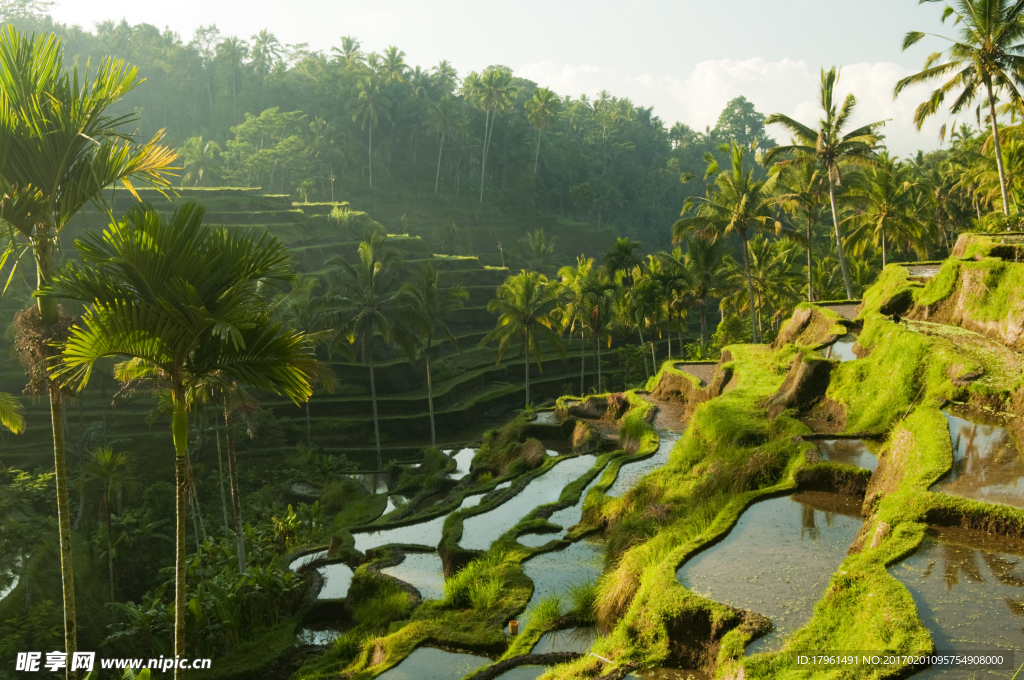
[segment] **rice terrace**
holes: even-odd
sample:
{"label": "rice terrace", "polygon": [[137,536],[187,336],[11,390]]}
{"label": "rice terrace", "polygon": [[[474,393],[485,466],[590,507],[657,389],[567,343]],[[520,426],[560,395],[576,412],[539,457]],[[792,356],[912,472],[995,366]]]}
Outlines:
{"label": "rice terrace", "polygon": [[[805,102],[786,114],[735,96],[703,131],[607,90],[575,98],[499,64],[460,72],[451,61],[416,67],[396,45],[374,52],[350,34],[328,49],[284,43],[268,28],[247,38],[205,23],[188,36],[144,22],[97,20],[90,30],[61,19],[60,5],[43,0],[0,0],[0,320],[0,678],[271,680],[733,680],[878,678],[1024,679],[1024,2],[953,0],[912,10],[928,34],[911,31],[893,45],[926,65],[884,84],[887,98],[914,105],[896,122],[839,67],[816,64]],[[899,155],[899,124],[923,128],[943,119],[941,144]]]}

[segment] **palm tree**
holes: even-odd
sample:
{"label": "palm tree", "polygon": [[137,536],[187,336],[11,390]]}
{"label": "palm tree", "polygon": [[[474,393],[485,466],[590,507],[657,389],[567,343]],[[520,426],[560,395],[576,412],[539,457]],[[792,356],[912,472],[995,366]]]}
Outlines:
{"label": "palm tree", "polygon": [[381,72],[384,78],[384,83],[389,83],[393,81],[400,83],[404,82],[404,77],[408,67],[404,61],[405,53],[392,44],[388,49],[384,56]]}
{"label": "palm tree", "polygon": [[531,356],[542,370],[542,344],[547,344],[555,348],[564,360],[565,348],[556,329],[557,325],[550,313],[557,302],[558,286],[539,273],[522,270],[519,274],[511,276],[499,287],[496,297],[487,306],[488,311],[499,314],[496,328],[481,340],[481,345],[499,341],[497,363],[501,361],[510,344],[518,340],[524,357],[525,377],[525,406],[529,409],[530,399],[529,367]]}
{"label": "palm tree", "polygon": [[73,326],[53,376],[63,385],[84,389],[98,360],[104,357],[128,357],[169,384],[173,407],[171,426],[175,451],[176,508],[175,607],[174,653],[186,658],[185,637],[186,583],[185,536],[186,520],[188,412],[190,396],[217,378],[237,381],[303,401],[310,396],[311,355],[304,336],[270,321],[256,283],[269,280],[287,280],[292,275],[287,250],[276,238],[237,230],[212,230],[202,226],[203,209],[190,201],[179,206],[167,222],[152,208],[132,208],[122,222],[110,225],[102,235],[89,234],[76,242],[82,264],[71,262],[45,294],[78,300],[88,304],[81,322]]}
{"label": "palm tree", "polygon": [[237,122],[237,87],[238,73],[241,69],[248,54],[248,44],[236,36],[232,36],[223,40],[217,47],[217,56],[227,64],[231,76],[232,108],[232,120]]}
{"label": "palm tree", "polygon": [[693,288],[693,296],[699,310],[701,329],[701,346],[702,352],[707,346],[708,340],[707,317],[707,305],[710,297],[719,297],[725,285],[724,245],[722,241],[712,238],[689,237],[686,241],[687,246],[684,260]]}
{"label": "palm tree", "polygon": [[512,71],[506,67],[500,66],[490,66],[480,76],[473,72],[464,80],[464,91],[477,107],[485,112],[485,130],[482,147],[480,199],[482,204],[487,157],[495,121],[499,112],[508,110],[518,94],[518,89],[512,86]]}
{"label": "palm tree", "polygon": [[426,124],[439,138],[439,149],[437,167],[435,178],[435,197],[438,193],[441,162],[445,139],[453,139],[462,126],[461,113],[456,103],[449,95],[444,95],[432,109],[431,115]]}
{"label": "palm tree", "polygon": [[538,130],[538,138],[535,156],[534,174],[538,173],[540,145],[543,129],[548,126],[561,110],[561,101],[556,94],[548,88],[537,88],[531,99],[525,103],[528,121]]}
{"label": "palm tree", "polygon": [[810,303],[815,299],[812,256],[813,229],[818,223],[827,192],[827,179],[821,168],[812,159],[805,159],[805,162],[797,164],[783,171],[781,181],[783,194],[779,196],[780,203],[793,217],[805,223],[806,235],[807,298]]}
{"label": "palm tree", "polygon": [[[894,98],[910,85],[951,77],[939,87],[915,111],[914,121],[919,131],[928,117],[937,113],[944,103],[947,94],[957,91],[956,98],[950,106],[950,112],[955,115],[970,108],[977,99],[983,96],[988,105],[1001,191],[1003,212],[1009,214],[1006,176],[1003,163],[996,112],[996,96],[1001,91],[1006,91],[1014,101],[1022,99],[1016,84],[1024,75],[1024,57],[1021,53],[1021,43],[1024,38],[1024,4],[1013,0],[955,0],[944,5],[942,19],[953,18],[953,25],[959,28],[959,37],[934,36],[951,43],[946,51],[929,55],[921,72],[899,80],[894,89]],[[911,30],[903,39],[902,49],[906,50],[930,34]],[[939,136],[944,137],[946,128],[943,124]],[[939,64],[944,54],[947,60]]]}
{"label": "palm tree", "polygon": [[642,243],[625,237],[618,237],[613,247],[602,257],[602,264],[611,279],[619,272],[624,273],[627,280],[627,285],[632,285],[632,270],[643,263],[642,258],[636,254],[637,250],[642,247]]}
{"label": "palm tree", "polygon": [[134,473],[135,458],[133,453],[127,451],[115,452],[109,446],[92,451],[82,466],[80,484],[84,489],[96,483],[102,487],[99,509],[100,518],[106,529],[108,549],[108,560],[111,600],[115,601],[115,585],[113,561],[114,557],[111,530],[111,519],[114,515],[113,504],[121,493],[126,493],[131,497],[137,493],[139,486],[138,480]]}
{"label": "palm tree", "polygon": [[580,327],[581,348],[580,395],[585,395],[585,352],[586,348],[585,335],[588,317],[586,284],[588,280],[594,276],[594,259],[579,255],[575,266],[569,265],[563,267],[557,272],[561,282],[560,292],[561,304],[555,309],[560,317],[560,329],[568,332],[570,339],[578,323]]}
{"label": "palm tree", "polygon": [[928,230],[934,232],[934,222],[922,219],[921,208],[918,200],[919,188],[909,167],[884,152],[879,155],[879,163],[866,179],[864,188],[856,193],[861,200],[861,210],[846,219],[855,228],[850,234],[850,240],[855,246],[855,254],[862,255],[869,243],[881,248],[883,269],[888,261],[888,242],[917,244],[920,249],[920,240]]}
{"label": "palm tree", "polygon": [[[408,311],[407,301],[399,286],[402,263],[397,253],[389,247],[386,236],[376,232],[367,231],[359,248],[359,262],[354,265],[339,257],[332,258],[327,264],[336,269],[339,280],[333,291],[339,320],[336,337],[333,347],[360,361],[369,369],[375,440],[378,466],[383,469],[378,417],[373,348],[375,339],[379,338],[387,345],[397,341],[411,361],[415,350],[414,339],[403,322]],[[354,353],[339,342],[344,338],[355,348]]]}
{"label": "palm tree", "polygon": [[457,71],[448,60],[443,60],[431,69],[431,78],[434,85],[443,95],[449,95],[453,94],[458,82]]}
{"label": "palm tree", "polygon": [[547,238],[543,229],[538,229],[532,232],[528,232],[520,241],[526,250],[526,262],[529,267],[542,273],[547,273],[547,268],[554,265],[554,249],[556,237]]}
{"label": "palm tree", "polygon": [[436,445],[430,353],[434,341],[440,336],[451,344],[457,351],[461,352],[457,340],[446,323],[448,317],[454,312],[463,308],[469,294],[465,287],[458,283],[443,290],[440,286],[439,271],[429,263],[412,275],[412,280],[403,285],[402,289],[408,300],[413,323],[419,332],[421,341],[425,341],[425,346],[421,349],[426,365],[428,400],[431,434],[431,446]]}
{"label": "palm tree", "polygon": [[352,112],[352,120],[356,121],[362,117],[361,129],[369,129],[369,144],[368,148],[369,162],[369,186],[372,191],[373,185],[372,181],[373,175],[372,170],[373,146],[372,141],[374,128],[382,117],[385,120],[390,120],[390,99],[381,93],[378,77],[372,76],[364,76],[359,79],[357,86],[359,90],[359,94],[357,98],[350,100],[349,107]]}
{"label": "palm tree", "polygon": [[19,435],[25,431],[25,423],[23,415],[24,406],[12,395],[5,393],[0,393],[0,425],[12,432]]}
{"label": "palm tree", "polygon": [[203,185],[205,180],[211,177],[218,178],[223,164],[216,158],[221,152],[221,147],[217,142],[210,140],[204,142],[202,136],[194,136],[187,139],[180,149],[180,155],[183,165],[182,186],[192,185],[197,187]]}
{"label": "palm tree", "polygon": [[[738,234],[742,242],[743,263],[749,301],[752,341],[758,343],[753,284],[750,275],[748,243],[752,231],[782,231],[782,225],[775,218],[776,199],[773,195],[778,178],[778,172],[763,180],[755,179],[754,169],[745,170],[746,147],[733,142],[719,147],[722,152],[731,152],[731,168],[720,172],[718,162],[710,153],[705,158],[708,163],[705,178],[716,175],[714,182],[708,189],[706,198],[697,198],[698,206],[693,216],[680,218],[673,226],[673,240],[679,243],[689,233],[696,232],[698,236],[716,238],[732,233]],[[683,213],[689,212],[694,205],[692,199],[684,206]]]}
{"label": "palm tree", "polygon": [[[677,246],[669,253],[662,252],[652,258],[648,268],[663,293],[663,303],[666,316],[666,327],[668,360],[672,360],[672,330],[673,312],[677,312],[680,321],[685,320],[686,312],[692,301],[693,280],[687,268],[682,249]],[[680,351],[682,351],[682,340],[680,331]]]}
{"label": "palm tree", "polygon": [[618,287],[613,277],[602,269],[593,269],[593,275],[584,279],[583,290],[584,300],[588,329],[595,343],[596,388],[598,393],[602,393],[601,364],[601,344],[606,335],[606,325],[611,311],[612,303]]}
{"label": "palm tree", "polygon": [[[159,145],[162,131],[145,143],[138,144],[120,130],[135,118],[134,114],[112,115],[106,110],[140,83],[137,69],[118,59],[103,59],[91,77],[81,78],[75,66],[69,74],[61,41],[52,36],[25,37],[9,26],[0,32],[0,88],[5,98],[5,113],[0,119],[0,203],[5,221],[31,244],[35,256],[38,287],[49,285],[55,268],[54,253],[60,231],[85,204],[98,198],[103,189],[121,180],[131,192],[133,180],[162,188],[169,187],[168,168],[177,155],[170,149]],[[37,362],[36,371],[40,390],[49,393],[53,430],[65,627],[65,652],[71,656],[77,649],[77,639],[68,486],[63,425],[64,405],[60,390],[47,379],[42,362]],[[38,322],[51,331],[60,323],[61,313],[55,297],[37,296]],[[40,347],[40,359],[53,353],[50,347]],[[67,678],[78,675],[68,669]]]}
{"label": "palm tree", "polygon": [[628,292],[628,301],[632,318],[640,338],[640,348],[644,347],[643,327],[650,328],[651,338],[652,373],[657,373],[657,364],[654,344],[655,340],[654,336],[660,319],[664,293],[656,278],[648,274],[641,277]]}
{"label": "palm tree", "polygon": [[769,164],[778,158],[797,156],[801,161],[813,157],[828,174],[829,193],[837,246],[837,253],[848,298],[853,298],[847,265],[843,252],[842,236],[840,230],[835,188],[842,185],[842,166],[848,162],[869,162],[880,138],[876,132],[886,121],[880,121],[863,126],[844,134],[844,129],[852,116],[856,107],[856,98],[852,93],[847,95],[841,107],[837,108],[835,100],[835,87],[839,77],[836,67],[821,71],[820,102],[824,115],[815,130],[783,114],[773,114],[766,119],[765,124],[780,124],[794,136],[792,144],[769,149],[765,154],[764,163]]}
{"label": "palm tree", "polygon": [[342,48],[332,47],[331,51],[343,62],[345,71],[357,68],[365,64],[365,56],[360,49],[360,42],[350,35],[341,37]]}
{"label": "palm tree", "polygon": [[261,87],[261,103],[265,94],[265,86],[267,77],[276,63],[280,61],[282,53],[282,48],[281,44],[274,34],[263,28],[259,33],[252,36],[251,63],[256,73],[260,77]]}

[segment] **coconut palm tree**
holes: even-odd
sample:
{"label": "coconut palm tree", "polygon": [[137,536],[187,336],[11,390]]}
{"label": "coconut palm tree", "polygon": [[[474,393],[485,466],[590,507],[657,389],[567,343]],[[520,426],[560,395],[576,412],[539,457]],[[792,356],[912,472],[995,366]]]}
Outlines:
{"label": "coconut palm tree", "polygon": [[[734,233],[741,238],[744,270],[747,287],[752,337],[755,344],[758,340],[753,284],[751,280],[748,242],[754,231],[782,231],[782,225],[776,218],[777,200],[774,195],[779,173],[773,173],[766,179],[756,179],[754,169],[746,169],[746,147],[733,142],[718,148],[723,152],[730,153],[731,168],[721,171],[717,160],[710,153],[704,158],[708,163],[704,178],[715,176],[713,184],[709,186],[706,198],[697,198],[694,215],[680,218],[673,226],[673,240],[680,243],[687,234],[695,233],[700,237],[716,238]],[[689,199],[683,209],[684,215],[692,210],[695,202]]]}
{"label": "coconut palm tree", "polygon": [[270,321],[257,285],[262,280],[286,280],[292,276],[287,250],[276,238],[237,230],[212,230],[202,225],[203,209],[190,201],[178,207],[168,221],[152,208],[132,208],[123,221],[110,225],[102,235],[88,234],[76,242],[82,264],[70,263],[45,294],[82,301],[88,305],[81,321],[73,326],[53,376],[63,386],[85,389],[97,361],[105,357],[136,359],[140,372],[156,374],[170,385],[173,412],[171,424],[175,454],[176,505],[175,610],[174,654],[186,657],[185,638],[186,592],[185,530],[186,520],[188,412],[191,396],[217,379],[236,381],[287,396],[297,403],[309,398],[312,356],[304,336]]}
{"label": "coconut palm tree", "polygon": [[487,306],[488,311],[499,314],[496,328],[481,340],[481,346],[495,341],[499,343],[497,360],[499,364],[510,345],[518,341],[524,358],[525,376],[525,407],[530,407],[529,363],[532,356],[542,371],[542,344],[546,344],[556,349],[561,357],[565,359],[565,347],[556,329],[558,324],[552,316],[552,310],[557,302],[558,286],[539,273],[523,270],[518,274],[511,276],[499,287],[496,297]]}
{"label": "coconut palm tree", "polygon": [[529,232],[519,241],[526,248],[526,263],[530,268],[545,274],[550,266],[553,270],[555,261],[554,249],[556,237],[547,238],[543,229],[537,229],[533,232]]}
{"label": "coconut palm tree", "polygon": [[384,82],[388,83],[395,81],[399,83],[403,83],[405,79],[405,75],[409,68],[404,62],[405,52],[400,50],[396,46],[391,45],[383,57],[383,61],[381,70],[381,74],[384,78]]}
{"label": "coconut palm tree", "polygon": [[625,237],[618,237],[614,246],[602,257],[602,265],[610,278],[614,278],[617,273],[623,273],[627,280],[627,286],[632,284],[632,270],[643,263],[643,258],[635,252],[642,247],[642,243]]}
{"label": "coconut palm tree", "polygon": [[249,52],[248,44],[236,36],[231,36],[223,40],[217,47],[217,57],[226,64],[229,71],[232,96],[232,120],[237,122],[237,85],[239,73],[242,69]]}
{"label": "coconut palm tree", "polygon": [[135,455],[128,451],[114,452],[110,446],[91,451],[81,468],[80,484],[84,490],[98,484],[102,490],[99,507],[100,520],[104,523],[107,536],[108,560],[111,600],[115,601],[114,557],[111,530],[111,521],[114,514],[113,504],[121,493],[127,493],[129,497],[133,497],[139,489],[138,480],[134,472],[135,462]]}
{"label": "coconut palm tree", "polygon": [[839,76],[838,70],[834,67],[827,71],[822,68],[819,99],[824,115],[815,129],[798,122],[788,116],[778,113],[770,115],[764,124],[780,124],[793,135],[793,144],[771,148],[764,155],[764,163],[769,164],[778,159],[795,157],[799,160],[815,159],[821,168],[826,171],[829,183],[829,194],[837,247],[837,253],[848,298],[853,296],[847,264],[844,256],[836,197],[836,187],[842,185],[844,164],[852,162],[869,162],[880,139],[878,131],[886,121],[880,121],[863,126],[844,134],[844,130],[852,117],[856,106],[856,98],[852,93],[847,95],[841,107],[837,107],[835,99],[835,89]]}
{"label": "coconut palm tree", "polygon": [[[0,204],[6,222],[31,245],[35,257],[38,287],[49,285],[55,268],[54,254],[60,231],[85,204],[98,199],[102,190],[120,180],[131,192],[135,181],[162,188],[169,187],[168,168],[177,156],[171,149],[160,145],[162,131],[147,142],[137,143],[121,129],[136,118],[133,114],[112,114],[107,110],[140,83],[137,69],[118,59],[104,59],[90,75],[79,74],[77,67],[67,70],[62,42],[51,35],[28,38],[10,26],[0,31],[0,87],[5,99],[0,125]],[[64,403],[59,389],[48,381],[42,361],[35,362],[34,384],[49,395],[53,430],[64,611],[64,651],[71,656],[77,649],[77,638],[67,472],[63,429]],[[53,296],[37,296],[37,311],[28,312],[49,334],[66,320]],[[51,354],[52,347],[39,347],[39,360]],[[68,668],[68,678],[78,675]]]}
{"label": "coconut palm tree", "polygon": [[685,242],[687,246],[684,261],[693,289],[693,296],[699,311],[701,328],[701,346],[702,352],[708,344],[707,309],[710,297],[720,297],[725,284],[725,247],[722,241],[712,238],[688,237]]}
{"label": "coconut palm tree", "polygon": [[[335,340],[332,347],[361,362],[369,369],[375,440],[378,466],[383,469],[377,406],[373,348],[375,340],[379,338],[386,345],[397,342],[412,362],[415,351],[415,338],[404,322],[408,312],[408,300],[400,288],[402,265],[400,258],[389,246],[386,236],[377,232],[367,231],[359,248],[359,261],[354,265],[337,256],[327,262],[337,272],[338,282],[331,293],[334,298],[337,318]],[[345,339],[351,347],[341,344]]]}
{"label": "coconut palm tree", "polygon": [[439,188],[439,180],[441,163],[445,140],[454,138],[461,128],[463,123],[461,112],[455,101],[448,95],[444,95],[432,109],[430,117],[427,121],[427,126],[439,137],[439,149],[437,167],[435,178],[435,197]]}
{"label": "coconut palm tree", "polygon": [[440,337],[461,353],[457,339],[447,325],[447,320],[453,312],[463,308],[470,295],[464,286],[458,284],[442,289],[440,285],[439,271],[429,263],[412,274],[412,280],[403,285],[402,290],[408,298],[412,323],[419,333],[420,341],[426,344],[421,349],[426,365],[428,400],[431,434],[431,446],[436,445],[430,354],[434,342]]}
{"label": "coconut palm tree", "polygon": [[585,353],[586,347],[585,336],[588,315],[586,286],[588,279],[594,276],[594,259],[579,255],[576,265],[567,265],[558,270],[558,274],[561,284],[559,295],[561,303],[555,309],[559,317],[561,330],[568,332],[570,339],[578,323],[580,328],[581,348],[580,395],[585,395]]}
{"label": "coconut palm tree", "polygon": [[807,299],[810,303],[815,299],[812,256],[813,230],[820,220],[822,207],[828,194],[827,176],[813,160],[805,158],[805,162],[793,165],[782,172],[779,202],[789,214],[805,225],[806,235]]}
{"label": "coconut palm tree", "polygon": [[607,336],[607,325],[618,288],[615,280],[603,267],[592,269],[593,275],[586,278],[582,284],[587,325],[591,336],[594,340],[595,350],[596,389],[598,393],[602,393],[601,358],[601,344]]}
{"label": "coconut palm tree", "polygon": [[922,218],[922,207],[918,199],[920,191],[911,169],[884,151],[879,157],[878,166],[871,169],[862,189],[854,192],[855,199],[859,199],[859,210],[845,220],[854,228],[850,234],[850,241],[854,246],[855,254],[862,255],[869,244],[880,248],[883,269],[888,262],[888,246],[889,242],[914,244],[921,250],[921,240],[925,235],[934,236],[934,222]]}
{"label": "coconut palm tree", "polygon": [[[672,360],[672,330],[673,312],[682,322],[686,317],[686,312],[692,301],[693,280],[687,268],[684,255],[681,248],[677,246],[670,253],[662,252],[653,257],[648,268],[663,293],[663,303],[666,316],[666,327],[668,360]],[[681,331],[679,350],[682,351]]]}
{"label": "coconut palm tree", "polygon": [[373,167],[372,161],[373,155],[373,130],[381,119],[390,120],[391,116],[389,111],[391,104],[390,99],[381,93],[379,80],[376,76],[371,75],[361,77],[356,85],[359,91],[358,97],[351,100],[348,105],[354,122],[362,118],[361,129],[368,129],[369,139],[368,149],[369,165],[369,186],[372,191]]}
{"label": "coconut palm tree", "polygon": [[261,87],[261,104],[265,95],[266,79],[276,63],[280,62],[282,54],[282,45],[275,35],[264,28],[257,34],[251,36],[252,46],[250,53],[251,59],[250,64],[260,79]]}
{"label": "coconut palm tree", "polygon": [[[946,50],[929,55],[922,71],[900,80],[894,88],[894,98],[911,85],[949,78],[932,93],[915,111],[914,121],[919,131],[927,118],[936,114],[945,102],[946,94],[957,93],[949,108],[954,116],[963,111],[970,111],[975,101],[982,99],[988,106],[1004,214],[1009,215],[1006,175],[1003,162],[996,111],[996,96],[1005,92],[1012,100],[1019,101],[1021,97],[1017,84],[1024,76],[1024,56],[1021,52],[1021,44],[1024,40],[1024,4],[1013,0],[954,0],[943,6],[942,21],[951,18],[960,35],[955,38],[915,31],[907,32],[901,48],[906,51],[929,34],[950,43]],[[945,136],[946,124],[940,128],[940,138]]]}
{"label": "coconut palm tree", "polygon": [[518,94],[518,89],[512,85],[512,71],[505,66],[490,66],[481,74],[471,73],[464,81],[463,88],[468,98],[479,108],[485,112],[485,131],[482,145],[480,201],[482,203],[487,158],[495,121],[499,112],[508,111]]}
{"label": "coconut palm tree", "polygon": [[208,180],[212,178],[218,178],[223,164],[216,158],[221,152],[221,147],[217,142],[210,140],[204,141],[202,136],[192,136],[185,141],[180,150],[180,155],[184,170],[181,181],[182,186],[201,186]]}
{"label": "coconut palm tree", "polygon": [[532,98],[525,103],[528,121],[538,130],[538,137],[535,158],[534,174],[538,174],[540,145],[543,131],[559,113],[561,109],[561,101],[556,93],[548,88],[539,88],[534,91]]}
{"label": "coconut palm tree", "polygon": [[19,435],[25,431],[25,423],[23,415],[24,406],[12,395],[5,393],[0,393],[0,425],[12,432]]}

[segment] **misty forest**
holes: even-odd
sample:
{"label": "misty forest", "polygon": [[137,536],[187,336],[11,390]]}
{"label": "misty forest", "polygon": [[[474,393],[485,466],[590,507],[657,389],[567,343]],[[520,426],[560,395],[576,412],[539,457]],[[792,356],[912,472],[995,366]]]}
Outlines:
{"label": "misty forest", "polygon": [[[844,89],[842,66],[822,63],[814,116],[798,120],[735,97],[711,127],[698,130],[610,92],[577,96],[522,79],[502,64],[467,73],[454,63],[412,64],[399,45],[364,45],[357,35],[341,36],[328,52],[279,41],[270,28],[246,37],[207,24],[188,37],[147,24],[105,21],[88,29],[56,23],[43,0],[0,1],[0,591],[0,678],[295,680],[908,678],[1015,678],[1024,650],[1024,3],[1001,0],[946,0],[916,10],[944,50],[930,55],[914,31],[901,44],[923,70],[891,85],[894,98],[917,98],[913,124],[942,121],[940,148],[900,158],[886,147],[886,122]],[[932,654],[992,655],[966,665],[943,665]],[[803,655],[880,654],[871,665]]]}

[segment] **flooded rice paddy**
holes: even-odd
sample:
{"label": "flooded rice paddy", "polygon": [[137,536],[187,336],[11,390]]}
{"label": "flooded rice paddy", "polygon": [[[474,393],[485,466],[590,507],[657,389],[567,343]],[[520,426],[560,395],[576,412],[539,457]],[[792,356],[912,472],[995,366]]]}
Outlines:
{"label": "flooded rice paddy", "polygon": [[504,673],[498,677],[498,680],[534,680],[544,674],[549,668],[541,666],[519,666]]}
{"label": "flooded rice paddy", "polygon": [[681,433],[665,431],[659,431],[660,442],[657,451],[650,457],[642,460],[622,465],[615,481],[608,490],[607,495],[614,497],[620,497],[624,495],[638,483],[640,479],[652,471],[665,465],[673,448],[680,437]]}
{"label": "flooded rice paddy", "polygon": [[557,501],[564,487],[578,478],[593,466],[596,461],[596,456],[588,454],[558,462],[546,473],[530,481],[521,492],[498,508],[482,514],[466,518],[463,525],[463,533],[460,544],[464,549],[487,550],[493,541],[510,529],[539,505]]}
{"label": "flooded rice paddy", "polygon": [[583,626],[575,628],[554,631],[544,634],[529,653],[538,654],[557,652],[573,652],[584,654],[588,652],[598,635],[596,626]]}
{"label": "flooded rice paddy", "polygon": [[[929,631],[937,652],[981,653],[988,651],[1014,651],[1017,666],[1024,660],[1024,563],[1023,546],[999,545],[983,535],[959,531],[943,530],[927,537],[917,551],[890,569],[891,573],[905,585],[913,597],[920,618]],[[979,680],[990,678],[1009,678],[1013,671],[946,669],[931,667],[912,677],[918,679],[975,677]],[[985,544],[991,547],[972,547]]]}
{"label": "flooded rice paddy", "polygon": [[1010,432],[995,420],[974,412],[961,409],[951,409],[945,412],[949,427],[949,432],[953,450],[953,465],[949,474],[933,486],[932,490],[979,501],[1004,504],[1024,508],[1024,467],[1019,448]]}
{"label": "flooded rice paddy", "polygon": [[382,569],[381,572],[399,579],[415,587],[420,593],[423,599],[444,599],[444,581],[442,560],[436,552],[424,553],[414,553],[410,552],[405,555],[404,560],[398,565]]}
{"label": "flooded rice paddy", "polygon": [[301,556],[289,563],[289,569],[294,572],[311,563],[326,556],[327,554],[327,550],[323,550],[311,553]]}
{"label": "flooded rice paddy", "polygon": [[820,459],[845,464],[873,471],[877,468],[878,462],[877,456],[882,444],[873,440],[855,439],[833,439],[831,440],[816,440],[815,443],[819,451]]}
{"label": "flooded rice paddy", "polygon": [[343,632],[333,629],[313,629],[303,628],[296,631],[296,645],[326,646],[334,642]]}
{"label": "flooded rice paddy", "polygon": [[859,357],[854,353],[853,348],[857,341],[858,336],[853,334],[848,334],[841,337],[832,344],[821,350],[826,358],[833,359],[843,362],[856,360]]}
{"label": "flooded rice paddy", "polygon": [[[391,544],[405,544],[436,548],[441,539],[443,526],[447,515],[443,515],[433,519],[397,528],[354,533],[355,543],[355,549],[364,553],[369,549]],[[480,496],[471,496],[464,499],[459,509],[478,505],[480,501]]]}
{"label": "flooded rice paddy", "polygon": [[319,567],[317,570],[320,574],[324,582],[317,599],[340,599],[346,597],[353,577],[353,570],[345,564],[339,563]]}
{"label": "flooded rice paddy", "polygon": [[941,264],[923,264],[921,265],[908,265],[906,268],[911,276],[920,277],[933,277],[937,275],[941,268]]}
{"label": "flooded rice paddy", "polygon": [[530,610],[546,597],[550,595],[566,596],[573,585],[589,582],[596,582],[603,572],[604,542],[594,537],[588,537],[570,545],[563,550],[538,554],[522,563],[523,572],[534,582],[534,591],[527,605],[525,614],[520,617],[520,625],[524,626]]}
{"label": "flooded rice paddy", "polygon": [[712,675],[704,672],[691,670],[662,668],[645,671],[636,671],[626,676],[626,680],[712,680]]}
{"label": "flooded rice paddy", "polygon": [[430,647],[419,647],[398,665],[378,676],[379,680],[451,680],[460,678],[491,662],[486,657],[462,653],[452,652]]}
{"label": "flooded rice paddy", "polygon": [[448,477],[453,480],[460,480],[469,474],[472,461],[478,449],[470,448],[464,448],[454,453],[450,456],[457,462],[456,469]]}
{"label": "flooded rice paddy", "polygon": [[373,472],[369,473],[359,473],[344,475],[349,478],[358,481],[369,493],[374,494],[387,493],[388,489],[385,480],[385,473],[381,472]]}
{"label": "flooded rice paddy", "polygon": [[748,646],[749,653],[777,650],[786,636],[809,620],[815,603],[820,599],[832,575],[843,560],[862,523],[859,513],[859,503],[847,497],[819,492],[807,492],[755,503],[742,514],[736,524],[722,541],[693,557],[678,570],[677,577],[683,585],[713,600],[768,616],[775,630]]}
{"label": "flooded rice paddy", "polygon": [[534,422],[538,424],[550,424],[556,425],[560,423],[556,413],[554,410],[544,410],[536,412]]}

